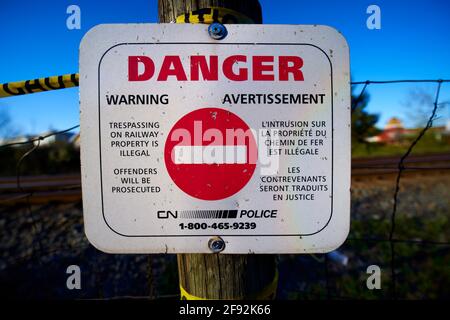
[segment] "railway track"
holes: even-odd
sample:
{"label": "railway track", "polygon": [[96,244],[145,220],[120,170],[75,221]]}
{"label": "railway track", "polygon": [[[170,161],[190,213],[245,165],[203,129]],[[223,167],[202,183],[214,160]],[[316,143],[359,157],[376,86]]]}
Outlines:
{"label": "railway track", "polygon": [[[72,202],[81,201],[81,178],[79,174],[63,174],[57,175],[22,176],[18,182],[17,177],[0,177],[0,206],[11,205],[19,203],[42,204],[46,204],[50,202]],[[352,179],[358,181],[369,181],[375,179],[382,179],[397,175],[398,169],[399,157],[379,157],[377,158],[360,158],[352,159]],[[426,174],[437,174],[450,173],[450,153],[448,154],[441,154],[417,156],[410,156],[404,161],[405,175]]]}
{"label": "railway track", "polygon": [[[397,174],[400,157],[398,156],[392,156],[388,157],[360,158],[352,159],[352,177],[362,177],[366,176],[369,178],[374,175],[384,175]],[[410,156],[404,160],[404,173],[409,175],[414,174],[435,171],[433,172],[450,170],[450,153],[444,154],[423,155],[417,156]]]}

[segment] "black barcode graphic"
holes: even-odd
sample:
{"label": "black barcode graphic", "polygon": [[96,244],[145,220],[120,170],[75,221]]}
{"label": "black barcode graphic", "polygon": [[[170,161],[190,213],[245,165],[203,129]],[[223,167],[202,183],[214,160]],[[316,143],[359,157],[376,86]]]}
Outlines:
{"label": "black barcode graphic", "polygon": [[180,211],[180,218],[185,219],[229,219],[236,218],[237,216],[238,210],[187,210],[183,211]]}

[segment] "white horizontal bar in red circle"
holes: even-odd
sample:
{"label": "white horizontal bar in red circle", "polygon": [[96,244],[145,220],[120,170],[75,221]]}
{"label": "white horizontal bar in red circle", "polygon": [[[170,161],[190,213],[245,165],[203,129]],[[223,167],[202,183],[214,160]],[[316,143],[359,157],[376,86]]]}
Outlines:
{"label": "white horizontal bar in red circle", "polygon": [[247,164],[247,145],[218,145],[196,146],[176,145],[173,150],[173,160],[175,164]]}

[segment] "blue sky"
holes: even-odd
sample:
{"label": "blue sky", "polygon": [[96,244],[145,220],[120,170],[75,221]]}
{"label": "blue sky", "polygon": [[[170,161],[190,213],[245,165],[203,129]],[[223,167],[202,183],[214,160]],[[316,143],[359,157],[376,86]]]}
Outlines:
{"label": "blue sky", "polygon": [[[450,1],[426,0],[403,0],[367,1],[363,0],[327,1],[260,0],[263,10],[264,24],[325,24],[335,27],[343,33],[350,46],[352,80],[419,79],[450,78]],[[78,72],[78,46],[83,35],[93,26],[102,23],[157,22],[157,0],[97,1],[80,0],[62,1],[28,1],[3,1],[0,12],[0,26],[3,31],[0,55],[0,83]],[[0,99],[0,109],[9,113],[13,126],[22,133],[38,133],[50,129],[64,129],[79,123],[78,88],[61,90]],[[434,94],[436,84],[393,84],[389,85],[371,85],[368,89],[370,96],[369,111],[380,114],[379,126],[383,126],[390,116],[399,116],[411,127],[414,123],[407,115],[405,104],[412,89],[421,88],[427,93]],[[366,28],[366,7],[376,3],[381,9],[381,30],[370,30]],[[67,7],[76,3],[81,9],[81,30],[70,30],[66,29]],[[450,101],[450,84],[444,84],[440,101]],[[441,110],[441,123],[450,117],[450,112],[448,108]]]}

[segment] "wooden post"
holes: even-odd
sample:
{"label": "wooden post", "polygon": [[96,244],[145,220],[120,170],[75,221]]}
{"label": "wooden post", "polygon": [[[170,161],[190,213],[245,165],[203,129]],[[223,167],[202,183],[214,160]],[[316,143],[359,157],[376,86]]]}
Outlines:
{"label": "wooden post", "polygon": [[262,23],[262,18],[261,7],[258,0],[184,0],[158,0],[158,17],[160,23],[164,23],[175,22],[177,17],[185,13],[205,8],[220,7],[230,9],[243,14],[247,16],[253,20],[256,25]]}
{"label": "wooden post", "polygon": [[[245,255],[203,254],[178,254],[178,266],[180,285],[190,295],[206,299],[268,299],[273,298],[273,294],[276,289],[276,264],[274,255],[257,255],[253,254]],[[188,12],[211,7],[220,7],[234,10],[250,18],[256,23],[262,23],[262,17],[261,8],[258,0],[198,0],[194,1],[182,0],[158,0],[158,9],[159,23],[175,22],[177,17]]]}

